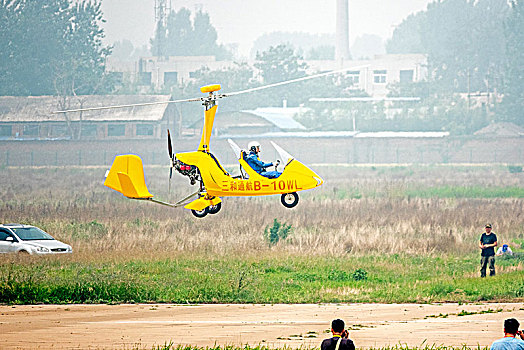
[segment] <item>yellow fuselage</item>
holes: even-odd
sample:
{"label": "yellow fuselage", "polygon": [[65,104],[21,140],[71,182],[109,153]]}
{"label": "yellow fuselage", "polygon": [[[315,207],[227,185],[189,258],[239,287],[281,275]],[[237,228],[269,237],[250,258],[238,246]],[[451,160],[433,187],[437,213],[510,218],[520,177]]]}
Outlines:
{"label": "yellow fuselage", "polygon": [[244,179],[234,178],[226,173],[219,163],[208,153],[201,151],[196,152],[180,153],[176,155],[177,159],[187,164],[197,166],[199,170],[207,192],[209,196],[253,196],[279,194],[295,192],[314,188],[320,186],[323,182],[319,175],[298,161],[293,159],[286,165],[282,174],[277,179],[270,179],[257,174],[245,161],[239,160],[250,179]]}

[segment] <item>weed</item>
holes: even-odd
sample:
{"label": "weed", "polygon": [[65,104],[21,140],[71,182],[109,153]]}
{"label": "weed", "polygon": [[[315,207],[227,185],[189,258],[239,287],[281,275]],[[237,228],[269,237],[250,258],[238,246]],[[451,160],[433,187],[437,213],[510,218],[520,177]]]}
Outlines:
{"label": "weed", "polygon": [[428,315],[424,317],[425,319],[430,318],[447,318],[448,316],[448,314],[445,314],[439,313],[439,315]]}
{"label": "weed", "polygon": [[366,271],[363,269],[359,268],[354,271],[352,275],[353,280],[358,281],[367,280],[367,271]]}
{"label": "weed", "polygon": [[265,227],[264,233],[264,237],[270,246],[276,245],[280,241],[287,239],[292,229],[292,225],[282,224],[275,218],[271,227],[269,225]]}

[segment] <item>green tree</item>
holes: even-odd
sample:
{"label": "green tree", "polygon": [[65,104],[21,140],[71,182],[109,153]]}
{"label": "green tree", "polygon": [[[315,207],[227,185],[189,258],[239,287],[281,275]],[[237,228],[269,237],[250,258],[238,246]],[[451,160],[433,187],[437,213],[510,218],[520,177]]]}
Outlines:
{"label": "green tree", "polygon": [[155,36],[151,41],[152,51],[155,56],[190,56],[213,55],[219,60],[230,59],[232,56],[224,46],[217,43],[217,34],[216,30],[212,25],[208,14],[201,11],[196,12],[193,21],[191,21],[191,12],[186,8],[182,8],[178,11],[171,11],[167,18],[167,23],[165,27],[159,22],[155,32]]}
{"label": "green tree", "polygon": [[259,70],[264,83],[269,84],[301,77],[306,76],[307,63],[301,62],[302,58],[294,53],[294,50],[290,47],[282,44],[277,46],[272,46],[267,50],[260,53],[257,53],[255,67]]}
{"label": "green tree", "polygon": [[505,62],[505,38],[503,24],[509,12],[509,7],[506,0],[444,0],[429,4],[427,10],[407,17],[395,30],[391,39],[387,44],[387,53],[422,53],[428,55],[429,69],[432,75],[434,85],[438,91],[484,91],[495,88],[501,89],[503,68],[501,62]]}
{"label": "green tree", "polygon": [[511,2],[512,10],[506,22],[505,29],[507,40],[507,47],[506,45],[507,55],[505,81],[503,102],[501,108],[501,119],[513,122],[518,124],[524,126],[524,26],[524,1],[520,0],[515,0]]}
{"label": "green tree", "polygon": [[63,49],[61,41],[67,30],[67,23],[69,4],[66,0],[45,0],[41,1],[17,0],[2,0],[0,3],[2,22],[0,29],[0,94],[5,95],[37,95],[48,94],[53,91],[53,63],[60,59]]}
{"label": "green tree", "polygon": [[167,34],[167,30],[165,26],[160,22],[158,22],[155,29],[155,36],[150,41],[152,54],[158,57],[167,56],[168,54]]}
{"label": "green tree", "polygon": [[192,23],[190,17],[191,13],[187,8],[182,8],[178,11],[171,11],[167,18],[166,51],[166,56],[189,56],[194,55],[192,49],[194,44],[193,39],[194,40]]}
{"label": "green tree", "polygon": [[193,50],[194,55],[206,55],[213,49],[216,44],[218,36],[215,28],[211,25],[209,15],[201,11],[197,11],[193,23],[194,28],[192,33],[193,47],[192,52]]}
{"label": "green tree", "polygon": [[105,61],[111,52],[110,48],[103,45],[102,41],[104,33],[100,25],[104,21],[101,9],[101,3],[84,0],[74,4],[69,10],[71,21],[63,41],[63,57],[56,63],[55,84],[56,92],[59,96],[91,94],[96,93],[106,93],[110,91],[104,79]]}
{"label": "green tree", "polygon": [[99,2],[86,0],[73,2],[72,0],[0,0],[0,16],[3,22],[0,31],[0,95],[33,95],[56,94],[66,96],[77,94],[94,93],[101,84],[104,73],[105,58],[110,52],[109,48],[103,46],[102,39],[104,35],[100,25],[103,20]]}
{"label": "green tree", "polygon": [[128,39],[123,39],[123,40],[115,42],[112,47],[112,51],[111,56],[118,59],[119,60],[124,61],[128,61],[132,59],[133,54],[135,50],[134,46],[131,41],[127,40]]}
{"label": "green tree", "polygon": [[335,47],[331,45],[321,45],[312,48],[308,51],[307,55],[307,59],[312,60],[333,60],[335,56]]}

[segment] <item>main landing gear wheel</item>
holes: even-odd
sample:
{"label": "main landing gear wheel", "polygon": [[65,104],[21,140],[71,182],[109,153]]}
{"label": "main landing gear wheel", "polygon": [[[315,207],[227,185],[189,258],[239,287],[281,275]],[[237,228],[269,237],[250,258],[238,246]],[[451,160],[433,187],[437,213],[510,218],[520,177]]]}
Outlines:
{"label": "main landing gear wheel", "polygon": [[281,197],[281,202],[284,206],[288,208],[292,208],[296,206],[298,204],[299,198],[298,194],[295,192],[291,192],[293,193],[282,194]]}
{"label": "main landing gear wheel", "polygon": [[198,218],[202,218],[205,217],[208,213],[208,208],[206,208],[202,210],[194,210],[192,209],[191,211],[194,216]]}
{"label": "main landing gear wheel", "polygon": [[207,210],[209,214],[216,214],[220,211],[221,207],[221,202],[218,203],[218,204],[207,207]]}

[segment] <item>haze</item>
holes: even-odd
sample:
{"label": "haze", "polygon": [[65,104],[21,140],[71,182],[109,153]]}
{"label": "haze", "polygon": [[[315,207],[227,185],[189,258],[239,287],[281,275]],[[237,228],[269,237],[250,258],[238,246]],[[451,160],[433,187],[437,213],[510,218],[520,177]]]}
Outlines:
{"label": "haze", "polygon": [[[252,46],[253,41],[263,34],[276,31],[316,33],[335,33],[335,14],[336,0],[323,1],[283,0],[248,1],[244,0],[202,0],[198,1],[180,0],[172,0],[172,9],[178,10],[183,6],[193,11],[200,8],[209,13],[211,21],[217,30],[219,42],[225,44],[238,43],[238,53],[242,56],[247,56]],[[350,0],[350,43],[352,44],[356,37],[365,34],[374,34],[386,39],[390,37],[395,27],[408,15],[425,9],[430,0],[410,0],[394,1],[372,0]],[[127,38],[137,47],[149,44],[149,40],[153,35],[155,23],[154,16],[154,0],[104,0],[102,4],[105,20],[106,39],[109,44]]]}

